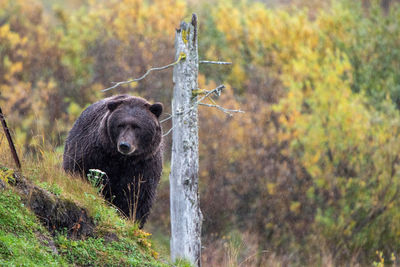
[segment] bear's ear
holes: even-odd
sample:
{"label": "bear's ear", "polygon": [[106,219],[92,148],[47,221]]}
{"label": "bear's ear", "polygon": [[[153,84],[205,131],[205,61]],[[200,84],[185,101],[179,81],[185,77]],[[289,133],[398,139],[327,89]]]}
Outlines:
{"label": "bear's ear", "polygon": [[123,103],[123,100],[112,100],[107,103],[107,107],[110,111],[114,111],[117,107]]}
{"label": "bear's ear", "polygon": [[158,102],[156,103],[155,103],[149,107],[149,109],[158,119],[159,117],[162,113],[163,109],[163,104]]}

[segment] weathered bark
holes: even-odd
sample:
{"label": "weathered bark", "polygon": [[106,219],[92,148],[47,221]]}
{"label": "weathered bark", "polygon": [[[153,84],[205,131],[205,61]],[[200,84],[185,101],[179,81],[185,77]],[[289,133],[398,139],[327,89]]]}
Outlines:
{"label": "weathered bark", "polygon": [[173,115],[172,122],[173,132],[170,183],[171,225],[171,257],[173,261],[179,258],[183,258],[187,259],[196,266],[200,266],[201,244],[201,231],[202,217],[199,204],[198,185],[198,115],[197,110],[196,97],[193,97],[192,91],[197,89],[198,69],[197,28],[197,16],[193,15],[191,23],[182,22],[176,33],[175,45],[176,51],[176,59],[183,58],[174,68],[173,80],[174,84],[174,91],[172,103],[172,109]]}

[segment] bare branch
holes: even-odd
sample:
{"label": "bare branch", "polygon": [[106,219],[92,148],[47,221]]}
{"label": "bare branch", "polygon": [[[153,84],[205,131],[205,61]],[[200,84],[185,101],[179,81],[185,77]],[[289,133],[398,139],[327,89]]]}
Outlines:
{"label": "bare branch", "polygon": [[176,61],[172,63],[161,67],[157,67],[151,68],[142,76],[139,78],[129,80],[125,81],[117,82],[111,82],[116,85],[113,86],[102,90],[102,92],[105,92],[115,88],[121,85],[128,84],[130,83],[139,81],[145,78],[150,72],[154,71],[158,71],[166,69],[171,67],[179,63],[181,60],[186,58],[186,55],[182,53]]}
{"label": "bare branch", "polygon": [[[238,110],[227,109],[215,104],[210,104],[202,103],[202,101],[206,98],[210,98],[210,95],[214,93],[215,94],[218,96],[220,95],[222,91],[225,87],[224,85],[221,85],[216,88],[212,90],[207,92],[203,97],[196,102],[196,104],[205,106],[212,107],[216,108],[231,116],[234,115],[231,113],[244,113],[244,111]],[[211,100],[215,103],[212,99]]]}
{"label": "bare branch", "polygon": [[164,137],[171,133],[174,128],[174,126],[172,127],[164,134],[163,133],[163,137]]}
{"label": "bare branch", "polygon": [[208,100],[210,100],[211,103],[217,105],[217,104],[214,99],[210,96],[209,95]]}
{"label": "bare branch", "polygon": [[222,111],[230,116],[233,116],[232,112],[233,113],[245,113],[245,112],[241,110],[237,110],[227,109],[222,107],[218,105],[209,104],[205,103],[199,103],[199,105],[210,107],[213,107],[218,109]]}
{"label": "bare branch", "polygon": [[215,61],[200,60],[199,63],[200,64],[210,64],[225,65],[230,65],[233,63],[231,62]]}
{"label": "bare branch", "polygon": [[163,123],[171,119],[172,119],[172,115],[169,115],[168,117],[160,121],[160,123]]}
{"label": "bare branch", "polygon": [[214,93],[218,96],[220,96],[220,95],[222,91],[225,87],[224,85],[219,85],[218,87],[212,90],[207,92],[203,97],[196,102],[196,104],[197,104],[201,103],[204,99],[208,97],[212,94]]}
{"label": "bare branch", "polygon": [[[186,116],[198,105],[202,105],[204,106],[216,108],[222,111],[230,116],[233,116],[232,112],[233,113],[245,113],[244,111],[240,110],[227,109],[216,104],[213,104],[202,103],[203,100],[207,98],[209,99],[214,103],[216,102],[210,97],[213,94],[219,96],[225,87],[224,85],[219,85],[219,86],[212,90],[209,91],[203,90],[206,91],[205,95],[195,102],[191,108],[184,110],[177,110],[172,114],[168,114],[170,115],[166,118],[160,121],[160,123],[166,122],[176,116],[181,116],[185,117]],[[164,137],[171,133],[174,127],[172,127],[164,134],[163,135]]]}

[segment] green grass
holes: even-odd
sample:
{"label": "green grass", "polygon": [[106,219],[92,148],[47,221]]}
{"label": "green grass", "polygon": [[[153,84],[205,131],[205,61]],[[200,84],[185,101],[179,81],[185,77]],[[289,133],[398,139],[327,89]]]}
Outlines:
{"label": "green grass", "polygon": [[[66,174],[61,167],[61,153],[42,150],[40,154],[34,158],[26,157],[22,159],[23,168],[22,174],[36,185],[52,193],[58,197],[71,200],[80,206],[86,209],[95,222],[95,228],[93,236],[79,240],[69,239],[66,234],[66,229],[59,229],[52,237],[36,217],[23,203],[17,192],[9,185],[4,189],[0,191],[0,266],[136,266],[172,266],[168,261],[168,255],[160,255],[154,250],[149,234],[139,229],[134,222],[121,216],[115,207],[106,202],[102,196],[98,193],[98,189],[91,186],[86,180]],[[10,167],[12,163],[7,155],[7,151],[0,142],[0,165]],[[0,168],[0,179],[10,181],[10,170],[6,168]],[[47,242],[53,242],[59,254],[54,254]],[[174,266],[188,266],[186,262]]]}
{"label": "green grass", "polygon": [[127,238],[117,242],[116,241],[108,242],[101,238],[89,238],[85,240],[72,240],[65,237],[65,235],[59,235],[56,240],[59,250],[69,262],[78,265],[84,265],[82,266],[93,265],[120,266],[165,266],[162,264],[157,262],[149,257],[144,257],[142,253],[136,244]]}
{"label": "green grass", "polygon": [[150,250],[148,247],[150,243],[146,238],[147,234],[133,227],[127,229],[126,237],[121,237],[113,236],[118,240],[106,240],[100,232],[98,237],[90,237],[84,240],[75,240],[67,238],[62,232],[58,233],[54,239],[59,255],[53,253],[48,243],[52,238],[36,217],[22,204],[21,199],[11,188],[0,191],[0,266],[66,266],[70,265],[85,266],[168,266],[167,264],[158,262],[154,257],[155,252]]}
{"label": "green grass", "polygon": [[59,266],[65,266],[66,262],[62,257],[53,253],[50,247],[46,245],[47,241],[43,237],[50,239],[50,236],[34,215],[22,204],[19,196],[10,189],[6,189],[0,192],[0,266],[48,266],[52,265]]}

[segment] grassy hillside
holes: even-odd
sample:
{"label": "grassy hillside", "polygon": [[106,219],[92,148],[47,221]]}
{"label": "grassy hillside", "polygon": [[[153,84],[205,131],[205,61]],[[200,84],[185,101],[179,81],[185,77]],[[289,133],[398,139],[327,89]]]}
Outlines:
{"label": "grassy hillside", "polygon": [[[9,157],[5,141],[0,134],[0,265],[35,266],[131,266],[170,266],[165,255],[160,255],[153,249],[150,234],[141,230],[131,221],[122,217],[115,208],[108,204],[89,183],[78,177],[71,177],[63,172],[61,168],[61,154],[56,152],[46,152],[42,150],[41,154],[34,157],[26,157],[22,160],[23,164],[22,176],[11,168],[13,165]],[[72,226],[66,226],[65,221],[73,221],[75,208],[86,216],[81,215]],[[177,265],[184,266],[183,262]],[[86,224],[86,230],[82,231]]]}

